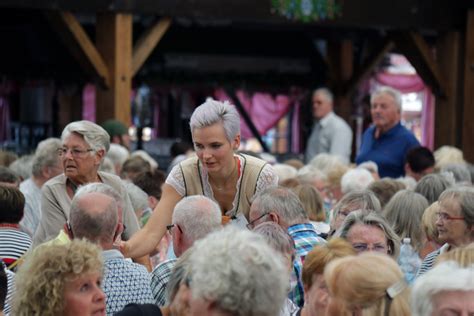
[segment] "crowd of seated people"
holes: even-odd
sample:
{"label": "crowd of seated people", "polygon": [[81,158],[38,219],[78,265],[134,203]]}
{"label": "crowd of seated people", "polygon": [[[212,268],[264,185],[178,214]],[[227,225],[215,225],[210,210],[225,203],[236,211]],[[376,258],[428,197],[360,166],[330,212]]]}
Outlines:
{"label": "crowd of seated people", "polygon": [[[97,124],[86,121],[73,122],[66,126],[60,139],[43,140],[32,154],[22,160],[8,152],[0,152],[0,250],[0,315],[77,315],[261,315],[265,316],[376,315],[470,315],[474,313],[474,195],[469,166],[458,149],[444,147],[433,153],[426,147],[416,147],[408,151],[404,164],[405,176],[399,178],[379,177],[377,163],[350,164],[331,154],[319,154],[307,163],[294,159],[276,164],[239,151],[240,136],[237,112],[227,103],[209,100],[194,112],[190,123],[193,145],[180,144],[185,150],[168,170],[164,170],[145,152],[131,153],[128,142]],[[413,279],[408,282],[404,265],[407,243],[418,263]],[[115,121],[113,132],[125,132]]]}

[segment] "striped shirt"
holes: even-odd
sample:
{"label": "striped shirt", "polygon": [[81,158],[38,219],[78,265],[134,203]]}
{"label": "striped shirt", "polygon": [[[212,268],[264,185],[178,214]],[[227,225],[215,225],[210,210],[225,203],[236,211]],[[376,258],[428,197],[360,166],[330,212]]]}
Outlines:
{"label": "striped shirt", "polygon": [[304,304],[304,296],[302,280],[301,278],[303,263],[306,256],[316,245],[326,243],[326,241],[317,234],[312,224],[308,222],[300,224],[293,225],[288,228],[288,232],[294,241],[295,245],[296,258],[293,264],[292,279],[297,281],[296,285],[289,294],[289,297],[297,306],[302,307]]}
{"label": "striped shirt", "polygon": [[14,263],[27,252],[30,247],[31,247],[32,241],[29,235],[21,231],[17,228],[9,227],[0,227],[0,258],[8,267]]}
{"label": "striped shirt", "polygon": [[425,257],[419,270],[417,276],[418,278],[421,274],[422,275],[428,271],[433,267],[436,260],[439,255],[446,252],[449,248],[449,244],[446,243],[440,248],[432,252]]}
{"label": "striped shirt", "polygon": [[1,261],[0,260],[0,264],[4,266],[3,267],[6,273],[7,277],[7,293],[5,301],[4,312],[5,316],[8,316],[11,311],[12,303],[12,299],[15,293],[15,274],[6,268],[5,264]]}
{"label": "striped shirt", "polygon": [[165,306],[166,302],[166,298],[165,291],[177,259],[170,259],[159,264],[152,272],[151,287],[152,291],[155,301],[156,305],[161,306]]}

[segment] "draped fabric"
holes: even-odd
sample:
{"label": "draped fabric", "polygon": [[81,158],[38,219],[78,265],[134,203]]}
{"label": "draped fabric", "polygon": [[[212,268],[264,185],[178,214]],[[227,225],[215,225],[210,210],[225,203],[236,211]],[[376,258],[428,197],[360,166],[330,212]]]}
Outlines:
{"label": "draped fabric", "polygon": [[[293,102],[289,96],[281,94],[274,97],[269,93],[260,92],[256,92],[251,95],[247,92],[243,90],[236,90],[236,96],[251,119],[260,135],[266,134],[270,129],[274,127],[281,118],[287,114],[291,106],[299,107],[298,102]],[[243,118],[241,116],[241,134],[242,138],[247,139],[253,137],[252,133]],[[227,100],[231,103],[235,103],[226,93],[223,89],[216,89],[213,96],[218,100],[223,101]],[[295,108],[295,116],[298,112],[299,108]],[[300,143],[293,140],[293,143],[299,144]],[[298,117],[295,122],[298,123],[299,119]]]}
{"label": "draped fabric", "polygon": [[92,122],[96,122],[96,92],[95,85],[91,84],[86,84],[83,90],[83,106],[82,117],[84,120],[88,120]]}
{"label": "draped fabric", "polygon": [[433,150],[434,144],[434,98],[429,87],[425,85],[421,78],[417,74],[411,75],[383,73],[379,73],[375,75],[374,80],[377,85],[382,85],[389,86],[398,90],[403,93],[412,93],[414,92],[422,94],[422,101],[423,105],[422,110],[421,125],[422,127],[421,144]]}
{"label": "draped fabric", "polygon": [[10,139],[10,106],[8,101],[6,97],[0,95],[0,142],[4,142]]}

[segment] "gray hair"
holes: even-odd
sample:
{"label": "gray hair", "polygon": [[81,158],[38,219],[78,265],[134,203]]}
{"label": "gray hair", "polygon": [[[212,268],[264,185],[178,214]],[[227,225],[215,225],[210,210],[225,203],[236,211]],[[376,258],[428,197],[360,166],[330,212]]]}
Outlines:
{"label": "gray hair", "polygon": [[207,127],[219,122],[221,122],[225,131],[226,137],[229,142],[233,141],[236,136],[240,133],[240,117],[235,107],[226,101],[222,102],[209,98],[201,105],[195,109],[190,119],[190,128],[192,133],[196,129]]}
{"label": "gray hair", "polygon": [[470,185],[472,183],[471,180],[471,175],[469,169],[466,164],[462,164],[456,163],[458,164],[447,164],[442,166],[440,171],[443,172],[448,172],[452,174],[455,180],[455,183],[458,184]]}
{"label": "gray hair", "polygon": [[452,199],[456,200],[459,204],[461,213],[468,227],[472,227],[474,224],[474,188],[466,186],[458,186],[460,187],[455,187],[448,189],[442,193],[439,197],[439,201],[442,201],[446,199]]}
{"label": "gray hair", "polygon": [[105,157],[104,157],[100,165],[99,170],[100,171],[112,174],[116,174],[115,168],[113,163],[107,156]]}
{"label": "gray hair", "polygon": [[367,188],[369,184],[373,182],[374,180],[373,176],[368,170],[359,168],[354,169],[350,170],[344,174],[341,180],[341,193],[346,194],[355,190],[363,190]]}
{"label": "gray hair", "polygon": [[351,212],[345,219],[341,227],[335,233],[334,237],[340,237],[346,239],[350,229],[356,224],[360,224],[368,226],[374,226],[380,228],[384,233],[386,237],[389,250],[389,255],[393,258],[397,259],[399,254],[400,244],[400,240],[398,236],[384,217],[378,213],[368,210],[356,210],[358,211]]}
{"label": "gray hair", "polygon": [[24,155],[10,164],[8,168],[12,171],[18,176],[22,178],[22,180],[25,180],[31,177],[32,173],[32,171],[33,155]]}
{"label": "gray hair", "polygon": [[392,197],[385,207],[382,213],[393,228],[402,241],[405,238],[410,238],[417,251],[422,249],[424,241],[424,233],[422,229],[422,219],[424,211],[429,205],[425,197],[418,193],[407,190],[401,190]]}
{"label": "gray hair", "polygon": [[313,96],[317,93],[319,93],[323,94],[328,101],[332,103],[334,99],[332,92],[328,89],[328,88],[322,87],[315,90],[314,89]]}
{"label": "gray hair", "polygon": [[325,173],[332,169],[334,166],[341,165],[347,165],[341,157],[341,156],[337,155],[333,155],[328,153],[322,153],[318,154],[313,158],[311,160],[308,165],[309,165]]}
{"label": "gray hair", "polygon": [[112,143],[108,152],[107,153],[106,157],[110,159],[114,165],[118,165],[121,167],[125,161],[129,158],[129,154],[130,155],[128,151],[125,147],[118,144]]}
{"label": "gray hair", "polygon": [[281,182],[290,178],[294,178],[297,174],[298,170],[294,167],[287,164],[284,164],[278,163],[272,166],[274,171],[278,177],[280,183]]}
{"label": "gray hair", "polygon": [[454,180],[452,178],[448,178],[445,174],[429,174],[422,177],[417,184],[414,191],[421,194],[427,199],[429,204],[431,204],[437,201],[441,193],[454,184]]}
{"label": "gray hair", "polygon": [[262,191],[255,196],[252,203],[256,203],[256,207],[260,215],[272,212],[276,213],[290,226],[296,224],[303,223],[308,221],[308,216],[303,207],[297,195],[288,188],[280,187],[271,187]]}
{"label": "gray hair", "polygon": [[400,113],[402,110],[402,102],[401,93],[397,90],[387,86],[382,86],[377,89],[377,90],[373,92],[370,99],[370,103],[372,104],[374,99],[379,96],[383,94],[384,94],[388,95],[392,97],[397,108]]}
{"label": "gray hair", "polygon": [[125,187],[128,194],[130,198],[133,209],[136,213],[137,210],[144,210],[149,207],[148,206],[148,196],[146,192],[145,192],[139,187],[133,183],[128,181],[123,181]]}
{"label": "gray hair", "polygon": [[177,203],[174,209],[172,217],[172,223],[179,225],[188,241],[193,242],[206,236],[211,232],[221,228],[222,218],[222,214],[219,205],[212,200],[202,195],[191,196],[185,197]]}
{"label": "gray hair", "polygon": [[323,181],[327,181],[327,177],[325,173],[312,165],[305,165],[304,167],[300,168],[297,172],[296,178],[302,183],[307,184],[313,184],[313,182],[318,180]]}
{"label": "gray hair", "polygon": [[415,282],[412,289],[411,310],[413,316],[419,316],[432,315],[433,307],[433,299],[436,294],[447,291],[474,291],[474,264],[467,268],[463,268],[453,261],[447,261],[435,266],[435,267],[419,277]]}
{"label": "gray hair", "polygon": [[263,222],[257,226],[251,231],[262,236],[273,249],[284,255],[287,254],[293,255],[295,252],[295,247],[294,242],[292,238],[287,231],[280,226],[274,222]]}
{"label": "gray hair", "polygon": [[341,210],[349,211],[348,210],[352,211],[361,209],[370,210],[380,213],[382,210],[381,205],[377,197],[372,191],[368,190],[355,190],[344,195],[334,207],[333,212],[333,217],[335,218]]}
{"label": "gray hair", "polygon": [[37,177],[42,175],[43,168],[48,167],[52,167],[56,166],[59,162],[59,158],[57,152],[58,149],[61,145],[61,140],[57,138],[50,138],[43,141],[36,151],[32,163],[32,174]]}
{"label": "gray hair", "polygon": [[61,135],[61,139],[62,141],[72,133],[75,133],[81,135],[86,143],[94,150],[97,151],[103,149],[107,153],[110,147],[110,137],[108,133],[100,126],[92,122],[86,120],[70,122],[64,129]]}
{"label": "gray hair", "polygon": [[93,183],[89,183],[85,185],[80,186],[77,191],[76,190],[75,196],[79,196],[88,193],[96,192],[98,193],[102,193],[114,199],[117,204],[119,210],[123,215],[123,207],[124,205],[122,196],[112,187],[106,184],[102,183],[95,182]]}
{"label": "gray hair", "polygon": [[72,200],[69,219],[74,238],[85,238],[93,242],[107,242],[113,239],[118,222],[118,209],[116,201],[111,197],[102,193],[97,193],[110,200],[110,202],[106,208],[95,214],[91,214],[87,209],[81,207],[81,200],[90,198],[87,196],[96,192],[89,192],[87,193],[83,193],[75,196]]}
{"label": "gray hair", "polygon": [[261,236],[246,230],[240,230],[229,225],[224,229],[211,234],[196,243],[190,258],[190,281],[191,294],[193,298],[198,298],[212,301],[218,309],[236,316],[273,316],[278,314],[284,303],[287,293],[289,274],[283,264],[283,260],[280,255],[270,248]]}

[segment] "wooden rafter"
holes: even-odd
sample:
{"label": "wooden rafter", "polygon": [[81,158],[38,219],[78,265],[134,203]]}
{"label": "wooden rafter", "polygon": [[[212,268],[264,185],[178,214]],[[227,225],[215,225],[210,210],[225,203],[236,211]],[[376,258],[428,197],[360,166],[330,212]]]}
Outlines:
{"label": "wooden rafter", "polygon": [[147,30],[145,32],[137,41],[133,48],[132,67],[132,77],[136,74],[145,62],[161,39],[169,28],[171,24],[171,18],[162,18]]}
{"label": "wooden rafter", "polygon": [[393,32],[393,38],[396,46],[403,53],[413,66],[426,84],[428,84],[432,89],[433,93],[439,96],[447,96],[448,90],[440,71],[429,46],[420,34],[411,31],[409,32]]}
{"label": "wooden rafter", "polygon": [[388,39],[375,48],[359,69],[357,69],[352,77],[347,83],[344,90],[344,95],[348,96],[352,95],[362,81],[368,77],[376,66],[381,62],[385,55],[393,49],[394,45],[393,41],[388,38]]}
{"label": "wooden rafter", "polygon": [[101,55],[83,28],[72,13],[68,12],[52,11],[46,11],[45,14],[51,25],[61,38],[67,47],[79,62],[86,72],[97,78],[102,86],[106,88],[110,87],[110,75],[109,70]]}
{"label": "wooden rafter", "polygon": [[474,9],[472,9],[467,12],[467,16],[465,44],[464,78],[464,99],[462,135],[462,147],[465,159],[470,162],[474,162],[474,149],[472,145],[472,141],[474,137],[474,124],[472,120],[474,113],[474,35]]}

